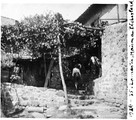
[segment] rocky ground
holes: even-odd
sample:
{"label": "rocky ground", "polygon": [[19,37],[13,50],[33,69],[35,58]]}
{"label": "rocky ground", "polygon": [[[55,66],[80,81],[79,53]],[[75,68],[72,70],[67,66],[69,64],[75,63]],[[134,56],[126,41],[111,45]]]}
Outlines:
{"label": "rocky ground", "polygon": [[48,89],[36,87],[19,85],[16,84],[4,83],[1,88],[2,92],[2,113],[5,113],[0,117],[19,118],[119,118],[126,118],[126,108],[118,103],[105,101],[104,99],[98,99],[93,96],[94,95],[85,95],[83,92],[85,91],[80,91],[68,90],[68,96],[70,103],[70,104],[67,110],[66,108],[67,108],[64,101],[64,93],[62,90]]}

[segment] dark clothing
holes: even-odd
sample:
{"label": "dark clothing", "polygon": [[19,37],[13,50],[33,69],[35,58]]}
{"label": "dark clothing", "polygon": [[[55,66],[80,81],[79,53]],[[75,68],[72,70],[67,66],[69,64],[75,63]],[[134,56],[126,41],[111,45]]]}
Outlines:
{"label": "dark clothing", "polygon": [[79,82],[81,78],[80,74],[78,73],[74,73],[74,82]]}

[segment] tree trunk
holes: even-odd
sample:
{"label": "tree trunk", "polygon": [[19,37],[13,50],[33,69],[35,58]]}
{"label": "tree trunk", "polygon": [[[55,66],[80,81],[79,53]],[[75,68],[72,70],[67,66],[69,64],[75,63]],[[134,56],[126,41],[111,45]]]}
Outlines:
{"label": "tree trunk", "polygon": [[54,59],[52,59],[50,63],[48,71],[45,82],[44,87],[46,87],[47,88],[50,77],[51,71],[52,65],[53,67]]}
{"label": "tree trunk", "polygon": [[45,54],[43,54],[44,62],[44,70],[45,82],[46,82],[47,73],[46,62]]}
{"label": "tree trunk", "polygon": [[[59,59],[59,66],[60,74],[62,82],[64,92],[65,96],[65,101],[67,105],[68,103],[68,99],[66,86],[63,74],[62,66],[61,53],[61,49],[60,45],[58,45],[58,49]],[[59,34],[58,36],[58,40],[59,44],[60,44]]]}
{"label": "tree trunk", "polygon": [[21,76],[20,74],[21,78],[22,84],[24,83],[24,75],[23,71],[24,73],[23,66],[19,69],[21,69]]}

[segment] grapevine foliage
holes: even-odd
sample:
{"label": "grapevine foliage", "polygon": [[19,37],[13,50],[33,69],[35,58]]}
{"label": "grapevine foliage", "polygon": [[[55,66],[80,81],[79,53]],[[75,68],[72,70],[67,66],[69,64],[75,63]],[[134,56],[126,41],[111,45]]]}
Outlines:
{"label": "grapevine foliage", "polygon": [[[26,51],[30,55],[33,57],[39,57],[44,53],[52,55],[56,55],[57,53],[57,46],[61,44],[61,49],[62,47],[63,54],[65,54],[65,48],[70,55],[71,51],[74,47],[74,50],[78,48],[85,48],[95,47],[95,45],[99,38],[102,34],[102,30],[98,29],[95,29],[83,26],[82,24],[76,22],[70,23],[64,20],[61,14],[49,12],[44,15],[38,15],[27,17],[23,20],[11,26],[2,26],[1,29],[1,41],[5,46],[5,52],[13,53],[17,53],[18,54],[22,52],[20,51]],[[60,42],[59,44],[57,38],[59,34]]]}

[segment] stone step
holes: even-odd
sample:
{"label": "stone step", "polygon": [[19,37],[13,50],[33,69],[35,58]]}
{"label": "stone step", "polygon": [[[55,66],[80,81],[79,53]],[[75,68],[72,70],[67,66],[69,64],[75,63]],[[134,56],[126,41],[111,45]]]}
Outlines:
{"label": "stone step", "polygon": [[68,94],[68,98],[73,99],[81,99],[79,100],[84,99],[92,99],[96,96],[92,95],[83,95],[85,94],[78,95]]}

